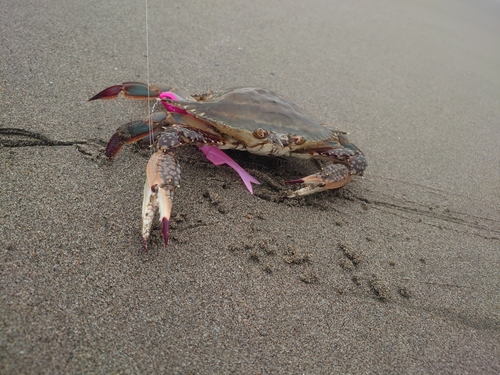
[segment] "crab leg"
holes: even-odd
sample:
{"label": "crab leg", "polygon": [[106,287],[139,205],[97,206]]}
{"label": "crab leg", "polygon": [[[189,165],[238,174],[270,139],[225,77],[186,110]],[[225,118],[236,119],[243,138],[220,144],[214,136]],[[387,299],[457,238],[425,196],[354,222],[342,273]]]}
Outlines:
{"label": "crab leg", "polygon": [[197,132],[192,129],[178,125],[172,125],[164,130],[160,135],[157,142],[158,151],[153,154],[148,162],[147,169],[147,177],[144,189],[144,194],[142,214],[142,238],[144,251],[148,249],[148,242],[155,213],[159,208],[160,218],[165,247],[167,245],[169,237],[169,226],[174,190],[180,186],[180,166],[173,153],[176,148],[184,145],[193,144],[199,146],[209,144],[217,144],[218,140],[213,137],[213,135]]}
{"label": "crab leg", "polygon": [[306,186],[288,195],[289,198],[307,195],[326,190],[341,188],[351,181],[353,175],[357,175],[362,176],[367,164],[366,160],[361,152],[348,149],[340,148],[321,153],[321,157],[327,156],[334,162],[320,172],[303,178],[283,182],[286,184],[305,184]]}
{"label": "crab leg", "polygon": [[[362,152],[353,144],[349,143],[346,135],[340,133],[339,138],[341,146],[339,147],[338,143],[331,143],[330,147],[322,148],[319,147],[304,151],[303,154],[308,153],[313,158],[331,161],[333,164],[328,165],[323,171],[300,179],[285,181],[285,184],[305,184],[305,187],[294,192],[287,197],[290,198],[312,194],[318,192],[331,189],[337,189],[342,187],[351,181],[352,175],[362,176],[364,171],[367,166],[367,162]],[[299,151],[298,155],[302,154]]]}
{"label": "crab leg", "polygon": [[293,184],[298,183],[307,185],[305,187],[294,192],[286,197],[290,198],[307,195],[326,190],[333,189],[337,189],[342,187],[351,181],[351,174],[346,166],[342,164],[331,164],[322,171],[318,173],[299,179],[287,181],[284,184]]}
{"label": "crab leg", "polygon": [[141,99],[156,98],[161,92],[166,91],[171,91],[173,90],[170,85],[160,84],[148,86],[147,84],[140,82],[126,82],[122,84],[109,87],[103,90],[88,100],[88,101],[92,101],[98,99],[116,99],[121,92],[126,97],[136,99]]}
{"label": "crab leg", "polygon": [[340,159],[344,158],[347,162],[347,165],[350,171],[350,174],[353,175],[363,176],[363,173],[367,166],[367,162],[362,151],[355,145],[349,142],[346,134],[340,134],[338,135],[340,143],[343,147],[332,150],[332,157]]}
{"label": "crab leg", "polygon": [[172,206],[173,195],[175,188],[179,187],[180,179],[180,166],[174,156],[168,152],[158,151],[152,155],[147,166],[147,177],[144,189],[144,196],[142,214],[142,237],[144,250],[148,249],[148,242],[150,235],[155,212],[159,207],[160,217],[160,221],[162,224],[162,230],[165,247],[168,243],[169,233],[169,224]]}
{"label": "crab leg", "polygon": [[164,121],[166,117],[166,113],[154,113],[149,118],[144,121],[134,121],[120,126],[113,135],[108,142],[105,153],[111,160],[119,152],[123,145],[133,143],[152,135],[154,136],[158,131],[160,126]]}

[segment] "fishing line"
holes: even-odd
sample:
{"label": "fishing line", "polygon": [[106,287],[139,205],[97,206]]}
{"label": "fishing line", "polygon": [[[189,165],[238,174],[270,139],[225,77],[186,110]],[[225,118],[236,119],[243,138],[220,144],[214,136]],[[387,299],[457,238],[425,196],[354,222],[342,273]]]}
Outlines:
{"label": "fishing line", "polygon": [[152,116],[154,109],[155,111],[155,106],[151,109],[150,94],[150,83],[149,60],[149,31],[148,8],[148,0],[145,0],[145,8],[146,6],[145,12],[146,34],[146,72],[147,78],[148,94],[147,98],[148,106],[148,122],[149,132],[150,152],[152,155],[153,151],[153,133]]}

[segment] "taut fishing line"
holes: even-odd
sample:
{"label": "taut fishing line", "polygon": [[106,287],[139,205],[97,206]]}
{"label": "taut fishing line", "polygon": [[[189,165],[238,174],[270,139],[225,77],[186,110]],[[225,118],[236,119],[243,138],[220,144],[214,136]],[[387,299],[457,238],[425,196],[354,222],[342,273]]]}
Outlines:
{"label": "taut fishing line", "polygon": [[154,110],[156,106],[151,107],[150,98],[150,89],[149,91],[150,83],[149,60],[149,31],[148,8],[148,0],[145,0],[145,12],[146,34],[146,69],[148,92],[147,100],[148,104],[148,122],[149,132],[150,152],[152,155],[153,151],[153,134],[152,115]]}

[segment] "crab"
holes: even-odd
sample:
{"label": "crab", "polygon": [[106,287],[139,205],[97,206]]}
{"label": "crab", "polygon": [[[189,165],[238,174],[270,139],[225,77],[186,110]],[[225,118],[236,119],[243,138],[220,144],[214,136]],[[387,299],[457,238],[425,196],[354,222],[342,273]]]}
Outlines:
{"label": "crab", "polygon": [[214,146],[221,150],[228,149],[247,151],[254,154],[272,156],[287,156],[306,159],[313,158],[331,162],[321,171],[303,178],[283,182],[287,184],[300,184],[304,186],[290,194],[288,199],[332,189],[339,189],[351,181],[353,175],[362,176],[367,164],[364,154],[353,144],[348,141],[347,134],[331,126],[323,125],[308,117],[297,105],[266,89],[250,87],[231,88],[216,94],[209,90],[206,94],[190,96],[165,84],[148,85],[140,82],[126,82],[120,85],[108,87],[88,100],[116,98],[121,93],[126,97],[138,99],[155,98],[164,105],[167,111],[153,112],[146,120],[130,122],[119,127],[109,141],[105,153],[108,158],[113,159],[123,145],[148,138],[152,140],[155,150],[147,164],[142,213],[142,235],[143,249],[147,250],[155,213],[159,208],[164,244],[168,244],[170,219],[174,192],[180,182],[180,167],[175,155],[176,149],[185,145]]}

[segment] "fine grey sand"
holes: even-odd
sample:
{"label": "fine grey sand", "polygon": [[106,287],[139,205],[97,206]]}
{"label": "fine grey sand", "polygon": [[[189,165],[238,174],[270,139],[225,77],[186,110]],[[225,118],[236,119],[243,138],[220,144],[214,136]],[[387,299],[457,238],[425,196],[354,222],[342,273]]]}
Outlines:
{"label": "fine grey sand", "polygon": [[230,155],[262,182],[250,196],[232,169],[213,166],[194,147],[179,151],[183,180],[175,195],[171,242],[165,249],[156,224],[149,253],[142,255],[139,228],[147,152],[126,146],[111,164],[103,156],[104,145],[119,125],[148,115],[147,103],[125,100],[86,102],[93,95],[112,84],[147,79],[145,7],[144,1],[1,1],[0,200],[0,374],[192,374],[362,374],[500,374],[500,2],[492,0],[384,1],[201,1],[183,2],[149,1],[149,62],[151,82],[166,82],[192,93],[238,86],[263,86],[299,104],[311,117],[350,132],[350,140],[363,150],[369,163],[365,178],[357,178],[343,189],[294,200],[275,199],[287,188],[281,182],[314,173],[319,166],[311,161],[265,158],[234,152]]}

